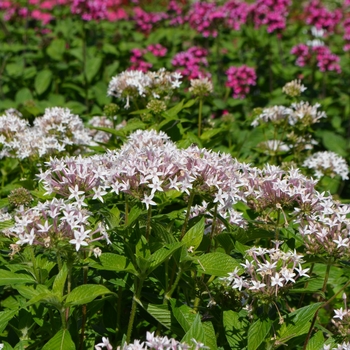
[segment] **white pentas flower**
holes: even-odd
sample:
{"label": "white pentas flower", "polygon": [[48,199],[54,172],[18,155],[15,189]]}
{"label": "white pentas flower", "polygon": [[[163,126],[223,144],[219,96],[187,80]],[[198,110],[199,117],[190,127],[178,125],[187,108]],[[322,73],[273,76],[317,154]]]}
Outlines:
{"label": "white pentas flower", "polygon": [[206,78],[192,79],[190,81],[191,87],[189,88],[189,92],[196,96],[203,97],[208,95],[212,93],[213,91],[213,85],[211,81],[210,81],[208,77],[204,77]]}
{"label": "white pentas flower", "polygon": [[323,152],[317,152],[310,156],[304,161],[303,166],[308,168],[314,170],[314,174],[316,178],[320,178],[326,175],[331,176],[329,177],[340,176],[344,180],[349,180],[349,169],[347,164],[344,158],[333,152],[327,151]]}
{"label": "white pentas flower", "polygon": [[267,140],[269,141],[264,141],[258,144],[257,147],[261,148],[265,153],[270,154],[275,154],[281,152],[288,152],[290,149],[290,147],[285,143],[279,140]]}
{"label": "white pentas flower", "polygon": [[303,262],[302,256],[293,251],[289,250],[285,252],[278,247],[284,242],[278,241],[274,241],[275,247],[270,249],[259,247],[253,247],[246,252],[246,258],[245,262],[240,264],[244,270],[243,275],[240,268],[236,268],[229,276],[222,279],[226,285],[238,290],[255,295],[259,294],[271,297],[273,296],[277,297],[279,293],[284,291],[291,287],[299,277],[310,277],[307,273],[309,269],[302,267]]}
{"label": "white pentas flower", "polygon": [[287,95],[292,97],[296,97],[302,95],[300,94],[306,90],[306,86],[302,85],[300,80],[294,80],[292,81],[287,83],[282,89],[283,92]]}
{"label": "white pentas flower", "polygon": [[259,125],[264,123],[283,124],[285,123],[292,111],[291,109],[284,106],[276,105],[278,106],[269,107],[262,110],[262,111],[251,124],[253,127],[257,127]]}
{"label": "white pentas flower", "polygon": [[130,108],[130,99],[136,99],[142,97],[161,98],[159,97],[169,98],[173,90],[179,87],[181,83],[180,79],[182,78],[181,74],[168,72],[163,68],[155,72],[149,72],[145,73],[141,71],[125,71],[116,76],[111,79],[107,92],[108,96],[113,96],[119,98],[125,99],[126,101],[124,108]]}

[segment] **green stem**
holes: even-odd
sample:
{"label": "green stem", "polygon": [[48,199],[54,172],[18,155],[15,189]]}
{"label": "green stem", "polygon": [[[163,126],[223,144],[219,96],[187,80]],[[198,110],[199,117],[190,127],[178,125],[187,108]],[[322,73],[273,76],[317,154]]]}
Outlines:
{"label": "green stem", "polygon": [[86,49],[86,27],[84,21],[83,22],[83,31],[82,29],[83,37],[82,50],[83,68],[82,66],[83,72],[84,83],[85,99],[85,103],[87,110],[88,111],[89,111],[89,107],[88,92],[89,86],[87,77],[86,72],[87,69],[86,64],[86,56],[87,58]]}
{"label": "green stem", "polygon": [[180,280],[182,276],[182,270],[180,266],[175,280],[170,290],[166,293],[165,297],[168,301],[171,298],[173,293],[177,287]]}
{"label": "green stem", "polygon": [[144,276],[143,278],[135,279],[136,289],[136,291],[133,298],[132,304],[129,321],[127,330],[126,341],[127,344],[130,343],[135,317],[137,308],[137,305],[140,300],[141,292],[144,280]]}
{"label": "green stem", "polygon": [[120,330],[121,317],[122,303],[122,297],[123,289],[120,285],[118,288],[118,294],[117,311],[117,332],[121,331]]}
{"label": "green stem", "polygon": [[151,206],[149,206],[147,219],[146,236],[147,241],[149,240],[149,236],[151,231],[151,221],[152,211]]}
{"label": "green stem", "polygon": [[125,225],[129,224],[128,223],[128,213],[129,209],[128,202],[128,198],[126,194],[125,199]]}
{"label": "green stem", "polygon": [[217,217],[217,213],[218,203],[215,204],[213,219],[212,223],[212,227],[210,237],[210,243],[207,250],[208,254],[210,252],[213,238],[214,236],[216,225]]}
{"label": "green stem", "polygon": [[202,121],[202,114],[203,100],[201,97],[199,100],[199,106],[198,123],[198,137],[202,136],[201,135]]}
{"label": "green stem", "polygon": [[[80,338],[80,346],[79,350],[83,350],[84,346],[85,330],[86,323],[87,317],[87,306],[88,305],[84,304],[82,306],[82,322]],[[83,267],[83,284],[87,284],[88,268],[87,264],[86,266]],[[86,254],[84,251],[84,259],[86,258]]]}
{"label": "green stem", "polygon": [[186,232],[187,226],[189,220],[190,212],[195,194],[194,190],[192,190],[190,194],[190,196],[188,202],[187,210],[184,224],[183,225],[180,240],[181,241]]}

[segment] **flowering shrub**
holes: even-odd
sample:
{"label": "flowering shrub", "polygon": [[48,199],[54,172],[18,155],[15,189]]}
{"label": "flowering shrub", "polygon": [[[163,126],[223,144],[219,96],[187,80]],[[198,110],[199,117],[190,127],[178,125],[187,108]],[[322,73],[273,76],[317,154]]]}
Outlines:
{"label": "flowering shrub", "polygon": [[216,2],[172,0],[166,2],[69,0],[21,1],[0,1],[0,41],[0,164],[1,172],[0,203],[0,350],[145,349],[349,349],[349,314],[346,297],[350,290],[349,255],[350,236],[348,117],[350,112],[348,89],[349,2],[304,1],[300,4],[289,0],[249,1],[233,0]]}

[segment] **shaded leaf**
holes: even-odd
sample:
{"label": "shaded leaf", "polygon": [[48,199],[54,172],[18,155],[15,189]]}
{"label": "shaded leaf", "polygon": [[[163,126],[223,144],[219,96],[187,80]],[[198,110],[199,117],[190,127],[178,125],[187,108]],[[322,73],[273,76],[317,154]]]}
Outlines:
{"label": "shaded leaf", "polygon": [[96,298],[102,295],[109,294],[113,293],[103,285],[92,285],[86,284],[77,287],[70,293],[68,295],[66,301],[66,305],[82,305],[88,303],[92,301]]}
{"label": "shaded leaf", "polygon": [[68,330],[60,330],[56,335],[47,342],[42,348],[42,350],[76,350],[75,344],[74,343]]}
{"label": "shaded leaf", "polygon": [[216,252],[212,253],[205,254],[193,260],[198,263],[197,268],[200,273],[203,273],[222,277],[226,276],[236,268],[234,267],[240,267],[239,263],[234,259],[230,256],[224,253]]}
{"label": "shaded leaf", "polygon": [[258,319],[249,327],[248,334],[248,350],[256,350],[264,341],[270,330],[272,324],[270,319]]}
{"label": "shaded leaf", "polygon": [[50,84],[52,79],[52,72],[49,70],[45,69],[45,70],[40,71],[36,76],[34,84],[37,94],[40,95],[46,91]]}
{"label": "shaded leaf", "polygon": [[202,216],[201,220],[188,230],[182,239],[182,242],[185,243],[186,247],[188,248],[193,247],[195,251],[196,248],[197,249],[201,242],[203,238],[204,231],[205,225],[205,220]]}

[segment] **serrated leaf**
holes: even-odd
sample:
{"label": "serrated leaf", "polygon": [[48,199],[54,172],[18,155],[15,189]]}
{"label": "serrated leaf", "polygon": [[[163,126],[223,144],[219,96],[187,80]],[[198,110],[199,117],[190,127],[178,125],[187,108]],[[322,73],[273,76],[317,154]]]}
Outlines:
{"label": "serrated leaf", "polygon": [[96,298],[102,295],[108,294],[112,294],[112,292],[104,286],[102,285],[92,285],[87,284],[76,287],[71,293],[68,294],[65,305],[81,305],[86,304],[92,301]]}
{"label": "serrated leaf", "polygon": [[36,76],[34,84],[37,94],[40,95],[46,91],[50,84],[52,79],[52,73],[51,71],[46,69],[39,72]]}
{"label": "serrated leaf", "polygon": [[223,323],[225,331],[225,335],[227,340],[229,344],[232,349],[242,349],[244,344],[246,343],[246,339],[247,329],[249,325],[249,321],[247,317],[247,313],[245,310],[241,310],[241,312],[235,312],[231,310],[228,310],[223,312]]}
{"label": "serrated leaf", "polygon": [[182,242],[176,242],[172,244],[170,244],[158,250],[151,255],[149,259],[151,262],[148,272],[149,273],[159,266],[162,263],[173,254],[173,252],[180,248],[183,244]]}
{"label": "serrated leaf", "polygon": [[306,349],[307,350],[318,350],[323,349],[323,345],[325,344],[325,340],[322,331],[318,331],[308,342]]}
{"label": "serrated leaf", "polygon": [[171,313],[168,309],[167,305],[165,304],[145,304],[143,305],[142,305],[147,312],[165,327],[169,329],[170,329],[171,325]]}
{"label": "serrated leaf", "polygon": [[0,312],[0,333],[2,333],[6,327],[9,321],[13,319],[17,312],[17,310],[8,310]]}
{"label": "serrated leaf", "polygon": [[40,294],[45,293],[50,293],[50,291],[45,285],[39,284],[36,286],[28,286],[18,285],[13,287],[25,298],[29,300]]}
{"label": "serrated leaf", "polygon": [[85,71],[86,77],[88,81],[89,82],[93,81],[92,80],[98,72],[101,66],[102,62],[102,58],[100,57],[95,57],[91,58],[88,58],[86,62]]}
{"label": "serrated leaf", "polygon": [[176,300],[171,298],[170,302],[172,309],[173,314],[174,316],[185,332],[187,332],[190,328],[196,316],[195,311],[187,305],[183,304],[178,305]]}
{"label": "serrated leaf", "polygon": [[52,292],[58,296],[59,298],[63,297],[63,294],[64,288],[68,273],[68,269],[66,263],[64,263],[61,269],[57,275],[54,281],[52,289]]}
{"label": "serrated leaf", "polygon": [[271,320],[267,319],[258,319],[249,327],[248,334],[248,350],[257,350],[259,347],[264,341],[270,330],[272,325]]}
{"label": "serrated leaf", "polygon": [[60,330],[56,335],[47,342],[42,348],[42,350],[76,350],[75,344],[74,343],[68,330]]}
{"label": "serrated leaf", "polygon": [[194,339],[198,342],[204,343],[205,339],[204,330],[201,322],[201,318],[199,314],[196,314],[195,318],[190,328],[183,338],[181,342],[185,342],[188,344],[193,344],[192,339]]}
{"label": "serrated leaf", "polygon": [[208,346],[210,350],[216,350],[217,348],[216,336],[214,327],[213,326],[212,322],[206,321],[207,322],[202,322],[202,326],[204,330],[204,335],[205,339],[203,343],[207,346]]}
{"label": "serrated leaf", "polygon": [[57,295],[54,294],[50,291],[43,293],[35,296],[26,303],[26,306],[29,306],[38,303],[45,303],[50,304],[57,308],[60,311],[62,309],[63,305],[61,304],[61,300],[59,299]]}
{"label": "serrated leaf", "polygon": [[202,216],[201,220],[188,230],[182,239],[182,242],[185,243],[186,247],[188,248],[193,247],[194,250],[196,250],[200,244],[203,238],[204,231],[205,225],[205,220]]}
{"label": "serrated leaf", "polygon": [[208,274],[222,277],[226,276],[236,268],[234,267],[240,267],[239,263],[234,259],[230,256],[226,254],[218,252],[211,253],[205,254],[199,257],[194,259],[194,262],[198,262],[197,269],[200,273]]}
{"label": "serrated leaf", "polygon": [[35,282],[34,278],[29,275],[25,274],[18,273],[5,270],[0,270],[0,286],[11,285],[20,284],[35,283]]}
{"label": "serrated leaf", "polygon": [[96,262],[91,261],[90,266],[91,266],[98,269],[118,272],[122,271],[129,272],[133,274],[137,275],[137,272],[129,259],[128,259],[124,256],[119,255],[111,253],[103,253],[100,257],[100,264],[94,263]]}
{"label": "serrated leaf", "polygon": [[282,326],[278,333],[278,339],[284,340],[288,340],[299,336],[308,332],[310,326],[310,322],[318,308],[323,304],[321,303],[315,303],[301,308],[296,311],[289,314],[286,321]]}

